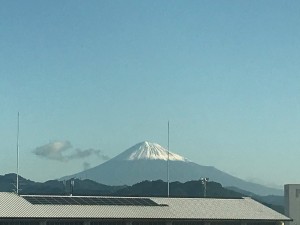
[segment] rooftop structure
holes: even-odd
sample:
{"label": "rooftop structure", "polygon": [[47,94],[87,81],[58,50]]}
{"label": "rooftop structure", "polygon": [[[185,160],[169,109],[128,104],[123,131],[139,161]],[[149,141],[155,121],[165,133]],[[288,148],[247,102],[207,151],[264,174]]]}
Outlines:
{"label": "rooftop structure", "polygon": [[231,224],[259,224],[278,225],[290,220],[289,218],[249,198],[231,199],[195,198],[161,198],[115,197],[97,197],[75,196],[20,196],[14,193],[0,192],[0,225],[11,225],[10,221],[19,222],[16,224],[26,224],[53,225],[69,224],[86,225],[109,224],[114,223],[115,225],[124,224],[126,225],[134,223],[143,224],[166,224],[170,225],[173,223],[177,225],[186,224],[223,224],[227,222]]}
{"label": "rooftop structure", "polygon": [[294,220],[290,222],[289,221],[288,225],[295,225],[300,224],[300,184],[288,184],[284,185],[284,190],[285,210],[285,215],[286,215]]}

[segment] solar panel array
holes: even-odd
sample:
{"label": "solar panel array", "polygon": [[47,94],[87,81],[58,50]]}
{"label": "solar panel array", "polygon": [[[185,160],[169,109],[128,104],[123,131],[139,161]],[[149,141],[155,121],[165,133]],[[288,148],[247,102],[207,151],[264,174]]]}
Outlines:
{"label": "solar panel array", "polygon": [[115,198],[93,197],[85,197],[53,196],[22,196],[23,198],[32,204],[37,205],[98,205],[131,206],[160,206],[160,205],[148,198]]}

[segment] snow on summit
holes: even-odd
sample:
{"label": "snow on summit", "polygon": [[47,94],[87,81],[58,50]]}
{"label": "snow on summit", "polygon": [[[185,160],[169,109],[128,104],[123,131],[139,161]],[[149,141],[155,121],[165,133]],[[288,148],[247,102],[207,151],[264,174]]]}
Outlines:
{"label": "snow on summit", "polygon": [[[137,144],[130,148],[126,150],[122,153],[114,158],[114,160],[163,160],[167,161],[168,159],[168,150],[164,148],[158,144],[145,141]],[[170,152],[169,153],[169,160],[176,161],[189,161],[188,159],[181,156],[177,154]]]}

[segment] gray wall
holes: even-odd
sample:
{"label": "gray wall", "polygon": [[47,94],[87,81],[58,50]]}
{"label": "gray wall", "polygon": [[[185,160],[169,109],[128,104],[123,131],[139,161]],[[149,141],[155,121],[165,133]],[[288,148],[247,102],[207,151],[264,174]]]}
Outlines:
{"label": "gray wall", "polygon": [[289,217],[294,220],[291,222],[286,222],[286,225],[300,225],[300,184],[286,184],[284,187],[284,191],[285,209],[285,215]]}

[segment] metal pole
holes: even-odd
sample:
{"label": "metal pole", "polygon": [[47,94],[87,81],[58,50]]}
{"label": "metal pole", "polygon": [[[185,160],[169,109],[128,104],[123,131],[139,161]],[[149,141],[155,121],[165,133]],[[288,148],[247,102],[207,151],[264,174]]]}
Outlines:
{"label": "metal pole", "polygon": [[75,195],[74,194],[74,186],[75,182],[74,184],[74,179],[71,179],[70,183],[71,189],[71,196]]}
{"label": "metal pole", "polygon": [[17,124],[17,173],[16,188],[16,193],[19,194],[19,113],[18,111]]}
{"label": "metal pole", "polygon": [[170,190],[169,177],[169,120],[168,122],[168,147],[167,145],[168,151],[167,166],[167,188],[168,188],[167,192],[168,198],[170,194]]}

